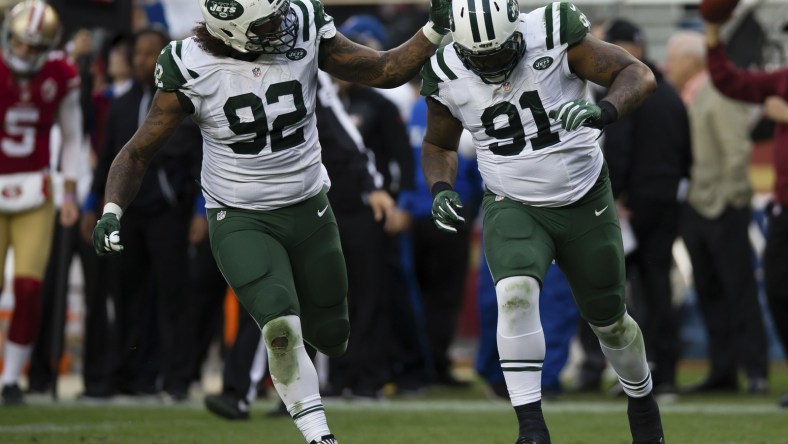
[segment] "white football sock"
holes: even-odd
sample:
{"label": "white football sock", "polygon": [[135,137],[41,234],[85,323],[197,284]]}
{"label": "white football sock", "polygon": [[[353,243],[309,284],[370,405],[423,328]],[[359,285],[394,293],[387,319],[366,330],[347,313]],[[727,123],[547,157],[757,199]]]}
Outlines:
{"label": "white football sock", "polygon": [[0,378],[0,384],[5,385],[17,384],[25,364],[30,356],[32,349],[32,345],[22,345],[9,341],[5,341],[5,347],[2,376]]}
{"label": "white football sock", "polygon": [[539,304],[539,284],[534,278],[523,276],[503,278],[496,286],[496,293],[498,305],[497,342],[501,365],[513,407],[535,402],[541,400],[541,378],[546,346],[540,319]]}
{"label": "white football sock", "polygon": [[628,396],[637,398],[645,396],[651,392],[652,386],[651,374],[648,366],[642,333],[638,325],[626,312],[622,317],[609,326],[601,327],[590,325],[600,341],[601,349],[615,371],[624,391]]}
{"label": "white football sock", "polygon": [[319,441],[321,437],[330,434],[319,392],[318,378],[315,368],[304,347],[300,320],[297,316],[291,315],[275,319],[267,323],[262,330],[265,343],[268,350],[269,367],[274,385],[296,425],[302,433],[307,442]]}

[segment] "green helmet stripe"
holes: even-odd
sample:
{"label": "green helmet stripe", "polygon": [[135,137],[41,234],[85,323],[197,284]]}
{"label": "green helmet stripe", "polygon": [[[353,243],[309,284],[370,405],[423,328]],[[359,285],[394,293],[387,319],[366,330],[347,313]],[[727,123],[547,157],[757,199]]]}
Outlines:
{"label": "green helmet stripe", "polygon": [[481,42],[478,20],[475,7],[475,0],[468,0],[468,10],[471,27],[472,35],[474,42]]}
{"label": "green helmet stripe", "polygon": [[484,0],[482,1],[484,16],[484,18],[487,35],[488,40],[492,40],[495,39],[495,35],[492,18],[490,6],[490,0]]}
{"label": "green helmet stripe", "polygon": [[552,2],[545,7],[545,15],[544,22],[545,20],[546,38],[546,46],[548,50],[554,49],[553,34],[553,13]]}
{"label": "green helmet stripe", "polygon": [[560,37],[560,43],[563,44],[567,43],[567,23],[568,3],[564,2],[561,2],[559,7],[560,27],[559,31]]}

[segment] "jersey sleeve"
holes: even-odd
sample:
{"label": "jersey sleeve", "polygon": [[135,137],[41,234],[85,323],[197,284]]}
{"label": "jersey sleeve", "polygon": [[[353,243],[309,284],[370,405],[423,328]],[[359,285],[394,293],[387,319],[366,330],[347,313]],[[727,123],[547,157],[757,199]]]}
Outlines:
{"label": "jersey sleeve", "polygon": [[175,92],[182,109],[189,114],[195,113],[195,106],[186,93],[188,89],[188,82],[198,77],[197,73],[187,68],[181,57],[183,44],[183,41],[173,41],[162,50],[158,58],[154,74],[156,87],[167,92]]}
{"label": "jersey sleeve", "polygon": [[420,72],[422,84],[420,94],[424,96],[433,96],[440,100],[439,93],[441,83],[451,80],[457,79],[457,75],[450,69],[445,60],[444,51],[445,47],[442,47],[424,64]]}
{"label": "jersey sleeve", "polygon": [[586,17],[574,4],[566,2],[553,2],[544,7],[545,47],[549,50],[555,47],[565,45],[571,46],[581,41],[590,30],[590,23]]}
{"label": "jersey sleeve", "polygon": [[330,39],[336,35],[336,29],[333,18],[325,12],[323,5],[319,0],[294,0],[291,4],[300,9],[301,13],[304,18],[303,22],[300,26],[304,41],[309,40],[310,32],[314,23],[314,34],[318,40],[323,39]]}
{"label": "jersey sleeve", "polygon": [[162,50],[158,58],[154,74],[156,87],[164,91],[172,92],[184,89],[188,81],[197,77],[196,73],[189,70],[184,63],[181,57],[183,41],[173,41]]}

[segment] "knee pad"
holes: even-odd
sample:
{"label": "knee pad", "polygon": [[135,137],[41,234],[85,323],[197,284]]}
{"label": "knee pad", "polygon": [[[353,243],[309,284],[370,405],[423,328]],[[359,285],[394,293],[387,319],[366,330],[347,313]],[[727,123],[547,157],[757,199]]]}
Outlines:
{"label": "knee pad", "polygon": [[303,346],[303,340],[300,319],[296,316],[291,315],[278,317],[269,321],[263,326],[262,331],[263,339],[268,350],[273,353],[278,354],[288,353],[299,346]]}
{"label": "knee pad", "polygon": [[25,345],[32,344],[39,326],[41,313],[41,303],[40,299],[41,287],[41,283],[38,279],[16,277],[13,284],[15,305],[8,333],[8,339],[16,344]]}
{"label": "knee pad", "polygon": [[620,349],[626,347],[636,339],[639,329],[638,325],[626,312],[624,315],[617,319],[614,323],[603,327],[591,325],[592,329],[602,344],[611,349]]}
{"label": "knee pad", "polygon": [[319,351],[324,354],[330,357],[337,357],[342,355],[346,351],[350,332],[350,326],[347,318],[340,318],[318,322],[316,327],[311,330],[315,333],[310,336],[309,343]]}
{"label": "knee pad", "polygon": [[519,336],[535,332],[541,329],[541,324],[539,310],[539,297],[540,289],[539,284],[534,278],[527,276],[515,276],[500,280],[496,286],[496,294],[498,306],[498,332],[501,336],[508,337]]}

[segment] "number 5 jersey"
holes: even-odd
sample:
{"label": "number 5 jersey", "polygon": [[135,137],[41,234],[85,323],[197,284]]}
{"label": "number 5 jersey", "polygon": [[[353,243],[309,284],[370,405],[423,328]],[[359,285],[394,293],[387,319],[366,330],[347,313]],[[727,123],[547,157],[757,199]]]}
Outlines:
{"label": "number 5 jersey", "polygon": [[0,175],[45,170],[50,166],[50,131],[57,118],[58,109],[64,97],[79,85],[79,78],[75,67],[67,60],[62,52],[53,52],[41,68],[33,77],[15,77],[5,64],[0,61],[0,117],[3,121],[0,125]]}

